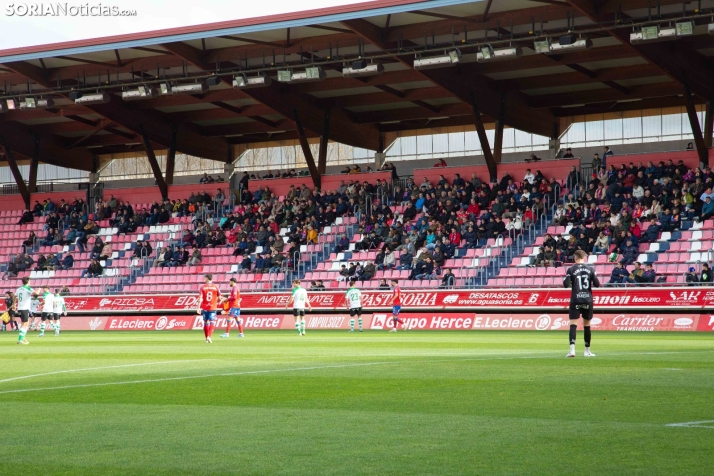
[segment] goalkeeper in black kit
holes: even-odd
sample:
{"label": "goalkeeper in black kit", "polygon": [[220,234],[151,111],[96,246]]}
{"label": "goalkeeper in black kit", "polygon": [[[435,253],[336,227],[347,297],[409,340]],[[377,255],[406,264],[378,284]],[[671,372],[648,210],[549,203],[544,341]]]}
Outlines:
{"label": "goalkeeper in black kit", "polygon": [[574,358],[575,354],[576,331],[579,318],[582,316],[584,329],[584,336],[585,346],[584,357],[591,357],[596,356],[590,351],[591,337],[591,332],[590,323],[593,316],[593,302],[592,287],[600,287],[600,283],[593,269],[585,263],[587,255],[584,251],[579,250],[574,253],[575,264],[568,269],[563,283],[566,288],[572,288],[569,309],[570,329],[569,333],[570,349],[567,357]]}

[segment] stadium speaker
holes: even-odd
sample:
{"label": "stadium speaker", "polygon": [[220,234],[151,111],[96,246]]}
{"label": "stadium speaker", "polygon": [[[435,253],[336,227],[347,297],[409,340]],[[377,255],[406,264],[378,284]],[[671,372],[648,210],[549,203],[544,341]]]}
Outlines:
{"label": "stadium speaker", "polygon": [[559,44],[563,46],[571,45],[575,43],[576,39],[575,35],[569,34],[570,35],[565,35],[560,37],[558,41]]}
{"label": "stadium speaker", "polygon": [[210,87],[219,85],[221,81],[219,77],[217,76],[212,76],[206,79],[206,84]]}

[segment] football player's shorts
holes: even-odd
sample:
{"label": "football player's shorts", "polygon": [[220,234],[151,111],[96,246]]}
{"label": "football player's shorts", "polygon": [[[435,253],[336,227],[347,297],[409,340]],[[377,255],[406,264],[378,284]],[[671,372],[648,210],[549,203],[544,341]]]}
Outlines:
{"label": "football player's shorts", "polygon": [[48,312],[42,312],[41,317],[42,321],[48,320],[52,320],[52,318],[53,314]]}
{"label": "football player's shorts", "polygon": [[217,311],[213,310],[213,311],[202,310],[202,314],[204,322],[205,321],[214,321],[216,318]]}
{"label": "football player's shorts", "polygon": [[240,315],[240,308],[230,308],[228,314],[229,315],[235,317],[239,317]]}
{"label": "football player's shorts", "polygon": [[293,309],[293,315],[296,317],[304,317],[305,315],[305,309]]}
{"label": "football player's shorts", "polygon": [[593,317],[593,310],[592,305],[574,305],[569,307],[569,319],[573,320],[578,319],[582,316],[583,320],[591,320]]}
{"label": "football player's shorts", "polygon": [[360,316],[361,316],[362,312],[362,308],[360,307],[358,308],[350,308],[349,312],[350,316],[350,317],[354,317],[355,315]]}
{"label": "football player's shorts", "polygon": [[392,314],[395,316],[398,316],[400,312],[401,308],[400,304],[395,306],[393,306]]}
{"label": "football player's shorts", "polygon": [[54,313],[53,316],[56,321],[60,320],[61,316],[61,313]]}
{"label": "football player's shorts", "polygon": [[18,312],[22,323],[27,323],[29,320],[30,311],[28,310],[20,310],[16,312]]}

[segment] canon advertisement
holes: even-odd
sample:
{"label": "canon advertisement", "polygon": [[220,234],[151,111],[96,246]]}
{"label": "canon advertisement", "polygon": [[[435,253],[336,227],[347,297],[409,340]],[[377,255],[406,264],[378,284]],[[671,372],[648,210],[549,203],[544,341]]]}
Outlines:
{"label": "canon advertisement", "polygon": [[[528,290],[429,291],[402,291],[403,311],[438,310],[443,311],[460,310],[471,310],[475,312],[494,311],[513,311],[566,310],[569,303],[570,289],[536,289]],[[714,288],[637,288],[602,288],[594,290],[594,304],[596,310],[612,311],[637,309],[672,310],[700,310],[714,306]],[[69,313],[112,313],[116,314],[180,312],[195,311],[198,305],[198,295],[139,295],[78,297],[69,295],[65,299]],[[241,307],[245,312],[283,312],[289,297],[289,293],[243,293]],[[345,312],[344,291],[310,293],[310,301],[313,308],[322,311]],[[391,297],[391,291],[363,290],[363,307],[367,310],[388,310]]]}
{"label": "canon advertisement", "polygon": [[[536,331],[567,330],[569,326],[568,315],[563,313],[537,313],[529,312],[511,316],[500,314],[468,313],[421,313],[405,313],[400,316],[410,331],[431,330],[531,330]],[[62,318],[62,330],[157,331],[182,330],[200,330],[203,326],[202,316],[194,314],[179,316],[142,315],[122,316],[106,316],[72,315]],[[590,324],[594,330],[627,331],[714,331],[714,315],[704,315],[694,314],[596,313]],[[290,314],[243,314],[243,325],[246,330],[294,330],[294,317]],[[306,329],[311,330],[325,329],[344,330],[349,329],[350,316],[345,313],[315,314],[306,316]],[[390,330],[394,327],[390,313],[363,313],[363,329],[375,331]],[[220,330],[226,326],[225,316],[217,316],[216,327]]]}

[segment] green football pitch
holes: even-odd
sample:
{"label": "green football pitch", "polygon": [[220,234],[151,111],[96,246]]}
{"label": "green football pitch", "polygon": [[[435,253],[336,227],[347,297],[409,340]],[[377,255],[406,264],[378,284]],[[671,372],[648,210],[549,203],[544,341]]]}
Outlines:
{"label": "green football pitch", "polygon": [[0,474],[178,475],[183,474],[268,475],[272,474],[345,475],[463,474],[504,475],[701,475],[714,474],[714,336],[703,333],[594,333],[594,358],[583,358],[580,332],[576,359],[566,359],[567,332],[348,332],[316,331],[301,337],[286,331],[254,331],[245,338],[218,339],[208,346],[200,332],[66,332],[58,337],[29,334],[30,346],[16,346],[16,333],[1,334],[2,364],[0,371]]}

